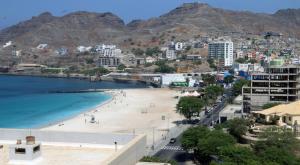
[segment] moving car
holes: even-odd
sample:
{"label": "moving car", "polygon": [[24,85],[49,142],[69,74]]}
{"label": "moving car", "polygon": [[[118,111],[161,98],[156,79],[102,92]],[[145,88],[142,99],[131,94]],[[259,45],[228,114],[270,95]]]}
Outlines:
{"label": "moving car", "polygon": [[176,142],[176,138],[171,138],[169,143],[172,144],[174,144]]}

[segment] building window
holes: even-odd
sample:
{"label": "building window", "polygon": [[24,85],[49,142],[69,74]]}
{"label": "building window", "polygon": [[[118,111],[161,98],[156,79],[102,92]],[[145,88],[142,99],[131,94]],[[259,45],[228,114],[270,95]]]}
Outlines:
{"label": "building window", "polygon": [[292,121],[292,117],[290,115],[289,120],[290,121]]}
{"label": "building window", "polygon": [[33,148],[33,152],[36,153],[34,152],[39,152],[40,150],[40,146],[37,146]]}
{"label": "building window", "polygon": [[15,148],[15,153],[18,154],[26,154],[26,149],[24,148]]}

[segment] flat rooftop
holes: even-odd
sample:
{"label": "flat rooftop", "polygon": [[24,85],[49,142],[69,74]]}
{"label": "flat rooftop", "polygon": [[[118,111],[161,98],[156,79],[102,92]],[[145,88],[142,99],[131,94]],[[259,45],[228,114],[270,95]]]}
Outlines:
{"label": "flat rooftop", "polygon": [[220,113],[220,115],[223,114],[232,114],[236,112],[237,111],[238,111],[242,110],[242,106],[241,105],[229,104],[225,107],[224,108]]}
{"label": "flat rooftop", "polygon": [[[104,148],[78,147],[70,147],[66,146],[62,147],[58,146],[51,146],[43,145],[41,146],[42,156],[40,160],[36,162],[36,164],[41,165],[64,165],[68,164],[73,165],[92,165],[99,164],[97,165],[103,164],[103,162],[115,153],[115,150],[111,148]],[[3,165],[9,165],[9,145],[4,143],[4,147],[0,150],[0,164]]]}
{"label": "flat rooftop", "polygon": [[[104,133],[94,133],[72,132],[48,131],[33,130],[11,129],[0,129],[0,145],[3,145],[3,148],[0,148],[0,165],[11,165],[9,158],[9,146],[12,144],[16,144],[17,140],[18,139],[22,140],[22,144],[26,143],[25,138],[28,134],[35,136],[37,143],[41,142],[41,158],[29,164],[46,165],[64,165],[68,164],[73,165],[104,165],[111,160],[130,145],[134,143],[139,139],[140,135],[126,134]],[[117,142],[117,152],[116,149],[115,142]],[[21,164],[24,165],[23,161]]]}

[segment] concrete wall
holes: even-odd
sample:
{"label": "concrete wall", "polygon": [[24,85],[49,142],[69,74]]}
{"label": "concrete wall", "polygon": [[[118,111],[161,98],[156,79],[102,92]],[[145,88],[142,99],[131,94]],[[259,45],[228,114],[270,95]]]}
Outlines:
{"label": "concrete wall", "polygon": [[36,137],[36,141],[48,142],[61,143],[78,143],[95,144],[114,145],[115,140],[120,145],[125,145],[134,139],[135,135],[128,134],[124,134],[102,133],[90,133],[74,132],[70,132],[48,131],[32,130],[16,129],[0,129],[0,140],[9,141],[15,141],[18,139],[24,140],[26,136],[31,135]]}
{"label": "concrete wall", "polygon": [[270,102],[270,96],[268,95],[252,95],[251,98],[251,105],[258,106],[263,106],[265,104]]}
{"label": "concrete wall", "polygon": [[111,165],[135,165],[141,158],[145,156],[146,152],[146,135],[139,135],[133,140],[125,146],[120,150],[118,151],[112,156],[105,161],[104,164]]}

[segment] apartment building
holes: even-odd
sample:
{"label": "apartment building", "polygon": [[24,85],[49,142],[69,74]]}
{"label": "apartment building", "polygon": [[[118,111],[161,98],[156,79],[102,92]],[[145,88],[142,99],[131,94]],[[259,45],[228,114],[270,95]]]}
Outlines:
{"label": "apartment building", "polygon": [[215,42],[209,43],[208,48],[208,54],[209,58],[211,58],[217,61],[218,65],[218,66],[222,67],[223,66],[232,66],[233,64],[233,42],[229,41],[219,41]]}
{"label": "apartment building", "polygon": [[251,82],[248,87],[244,85],[242,95],[243,93],[243,106],[244,112],[250,112],[250,110],[259,110],[261,106],[267,103],[276,103],[274,102],[282,103],[286,103],[295,101],[300,98],[300,74],[299,65],[286,64],[280,65],[274,64],[269,64],[269,66],[265,68],[265,72],[253,72],[251,76]]}
{"label": "apartment building", "polygon": [[99,67],[116,67],[121,64],[121,62],[120,58],[116,57],[110,57],[100,56],[96,61],[96,65]]}
{"label": "apartment building", "polygon": [[169,49],[167,50],[166,51],[166,59],[171,60],[175,60],[176,59],[176,55],[175,50]]}

